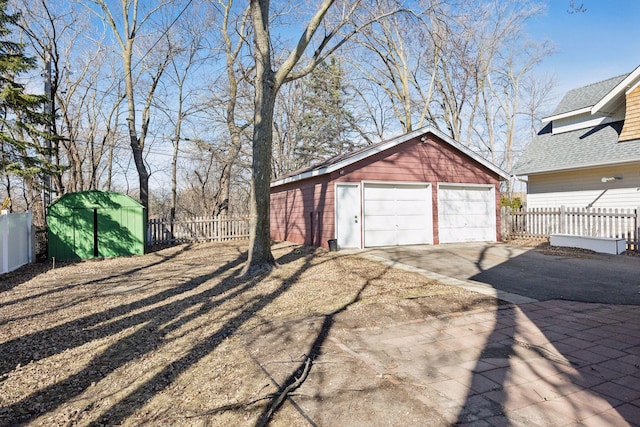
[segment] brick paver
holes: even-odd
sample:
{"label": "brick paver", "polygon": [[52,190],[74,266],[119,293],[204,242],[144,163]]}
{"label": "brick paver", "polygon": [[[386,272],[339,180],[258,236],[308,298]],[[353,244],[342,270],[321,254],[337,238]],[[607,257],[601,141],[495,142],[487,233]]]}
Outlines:
{"label": "brick paver", "polygon": [[464,425],[484,426],[519,425],[536,426],[593,425],[640,426],[640,307],[552,300],[513,305],[489,310],[429,319],[381,328],[352,330],[352,352],[365,354],[379,366],[391,366],[394,378],[416,387],[416,393],[421,393],[420,403],[430,402],[448,422]]}

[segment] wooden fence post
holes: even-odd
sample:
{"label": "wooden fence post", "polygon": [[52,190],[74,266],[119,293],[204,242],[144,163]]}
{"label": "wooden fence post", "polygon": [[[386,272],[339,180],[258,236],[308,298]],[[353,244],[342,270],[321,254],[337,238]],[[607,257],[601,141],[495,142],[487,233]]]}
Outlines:
{"label": "wooden fence post", "polygon": [[502,206],[500,210],[501,234],[502,240],[507,240],[509,239],[508,226],[510,223],[510,218],[507,218],[508,212],[508,207],[506,206]]}

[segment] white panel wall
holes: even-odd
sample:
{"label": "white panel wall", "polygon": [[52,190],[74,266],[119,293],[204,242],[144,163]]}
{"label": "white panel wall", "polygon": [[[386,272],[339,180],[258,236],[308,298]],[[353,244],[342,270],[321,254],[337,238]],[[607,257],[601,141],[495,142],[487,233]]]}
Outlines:
{"label": "white panel wall", "polygon": [[30,211],[26,213],[0,214],[0,274],[6,273],[14,270],[34,260],[34,253],[33,248],[34,236],[32,230],[32,215]]}

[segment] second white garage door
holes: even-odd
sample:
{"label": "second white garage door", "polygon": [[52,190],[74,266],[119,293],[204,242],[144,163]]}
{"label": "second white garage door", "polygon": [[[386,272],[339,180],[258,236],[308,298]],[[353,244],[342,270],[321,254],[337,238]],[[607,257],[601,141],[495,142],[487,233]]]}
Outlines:
{"label": "second white garage door", "polygon": [[364,225],[364,247],[403,245],[416,244],[433,244],[432,193],[430,184],[395,184],[365,183],[363,199]]}
{"label": "second white garage door", "polygon": [[440,184],[438,188],[438,219],[439,243],[446,243],[480,241],[496,241],[496,234],[495,191],[494,187],[480,186],[446,185]]}

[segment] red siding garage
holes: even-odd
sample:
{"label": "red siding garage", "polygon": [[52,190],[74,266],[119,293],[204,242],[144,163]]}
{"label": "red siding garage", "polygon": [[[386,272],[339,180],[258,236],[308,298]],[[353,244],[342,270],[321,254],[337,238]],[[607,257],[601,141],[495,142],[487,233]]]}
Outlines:
{"label": "red siding garage", "polygon": [[338,248],[360,248],[364,247],[473,241],[499,241],[499,199],[500,181],[509,177],[499,168],[435,129],[428,127],[340,156],[273,182],[271,186],[271,234],[273,239],[303,244],[328,247],[328,239],[338,239]]}

